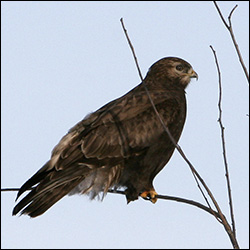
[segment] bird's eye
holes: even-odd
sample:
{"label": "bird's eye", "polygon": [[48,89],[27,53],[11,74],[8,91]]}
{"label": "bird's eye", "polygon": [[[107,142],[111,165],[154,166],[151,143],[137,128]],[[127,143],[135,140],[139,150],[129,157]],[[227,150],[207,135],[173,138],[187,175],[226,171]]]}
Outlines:
{"label": "bird's eye", "polygon": [[184,69],[183,65],[177,65],[176,68],[178,71],[182,71]]}

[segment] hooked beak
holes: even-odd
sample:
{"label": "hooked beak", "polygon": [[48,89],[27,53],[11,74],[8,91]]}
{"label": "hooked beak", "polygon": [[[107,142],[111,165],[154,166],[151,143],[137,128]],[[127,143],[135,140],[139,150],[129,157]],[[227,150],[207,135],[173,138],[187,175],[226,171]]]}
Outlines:
{"label": "hooked beak", "polygon": [[190,74],[189,73],[190,78],[196,78],[197,81],[198,79],[198,75],[193,69]]}

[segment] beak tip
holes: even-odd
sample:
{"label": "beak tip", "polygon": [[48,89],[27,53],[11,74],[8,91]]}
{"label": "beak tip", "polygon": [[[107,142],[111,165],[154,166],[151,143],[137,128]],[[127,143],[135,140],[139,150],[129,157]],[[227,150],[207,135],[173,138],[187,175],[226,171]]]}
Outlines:
{"label": "beak tip", "polygon": [[194,70],[193,78],[196,78],[196,81],[198,81],[198,75]]}

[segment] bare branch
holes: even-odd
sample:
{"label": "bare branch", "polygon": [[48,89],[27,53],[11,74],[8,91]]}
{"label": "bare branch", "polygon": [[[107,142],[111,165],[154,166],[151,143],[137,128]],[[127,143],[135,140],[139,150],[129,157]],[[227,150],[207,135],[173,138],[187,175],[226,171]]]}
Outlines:
{"label": "bare branch", "polygon": [[227,29],[229,29],[229,26],[226,22],[216,2],[217,1],[213,1],[216,8],[223,22]]}
{"label": "bare branch", "polygon": [[[191,200],[178,197],[171,196],[165,195],[159,195],[159,194],[155,197],[158,199],[170,200],[179,202],[195,206],[202,209],[207,212],[211,214],[212,215],[216,215],[219,220],[221,220],[219,213],[218,213],[210,208],[205,206],[202,204],[198,202]],[[107,191],[110,193],[116,194],[120,194],[125,195],[125,192],[120,190],[115,190],[111,189]],[[3,188],[2,187],[1,192],[14,191],[19,191],[19,188]],[[149,198],[148,200],[150,200]]]}
{"label": "bare branch", "polygon": [[[161,124],[168,135],[172,142],[175,146],[186,162],[187,162],[191,169],[194,177],[196,181],[197,185],[201,192],[209,208],[211,208],[211,207],[206,197],[197,180],[196,173],[195,174],[196,171],[189,160],[187,158],[181,148],[176,142],[172,135],[160,116],[155,106],[148,90],[145,84],[144,83],[143,79],[138,63],[133,46],[130,40],[122,18],[120,20],[125,34],[130,47],[135,61],[138,72],[144,87],[152,106]],[[202,182],[204,182],[203,179]]]}
{"label": "bare branch", "polygon": [[[221,218],[221,214],[213,210],[209,207],[207,207],[202,204],[195,201],[182,198],[178,197],[171,196],[165,195],[159,195],[159,194],[155,197],[158,199],[162,199],[175,201],[195,206],[207,212],[216,217],[219,222],[223,223],[223,218]],[[19,188],[1,188],[1,192],[14,191],[19,191]],[[109,193],[120,194],[125,195],[125,192],[120,190],[116,190],[110,189],[112,190],[108,190]],[[223,217],[225,218],[224,214]],[[32,189],[27,189],[30,190]],[[234,247],[237,248],[239,247]]]}
{"label": "bare branch", "polygon": [[225,137],[224,130],[225,129],[222,122],[222,109],[221,105],[222,101],[222,89],[221,78],[221,74],[218,61],[216,54],[216,52],[210,44],[210,47],[214,55],[218,73],[219,81],[219,99],[218,103],[219,115],[218,121],[221,129],[221,137],[222,143],[223,155],[225,170],[226,173],[225,173],[227,184],[228,193],[230,210],[231,216],[232,225],[234,236],[235,238],[236,236],[236,231],[234,218],[233,205],[232,198],[230,181],[226,153]]}
{"label": "bare branch", "polygon": [[[132,52],[134,57],[135,61],[139,74],[140,77],[150,101],[153,108],[156,114],[164,129],[168,135],[172,142],[175,146],[184,159],[188,164],[189,165],[197,183],[198,187],[200,190],[208,206],[211,208],[211,207],[197,180],[196,175],[202,184],[206,186],[205,182],[203,180],[199,175],[191,163],[185,155],[180,146],[178,145],[173,137],[170,132],[168,128],[163,121],[158,112],[154,104],[147,88],[145,84],[144,83],[140,69],[138,63],[135,53],[134,49],[128,35],[123,22],[123,21],[122,17],[120,20],[127,39]],[[211,195],[212,195],[210,191],[209,191]]]}
{"label": "bare branch", "polygon": [[[197,179],[197,177],[206,190],[217,210],[220,216],[221,220],[220,222],[224,225],[224,227],[227,232],[232,243],[234,247],[238,249],[239,247],[236,238],[235,238],[230,226],[227,221],[226,218],[221,211],[221,210],[218,204],[207,185],[195,169],[191,163],[187,158],[182,150],[178,144],[176,143],[169,130],[165,125],[158,112],[151,98],[147,88],[145,84],[144,83],[135,54],[134,49],[131,42],[129,38],[123,22],[123,21],[122,17],[120,20],[122,24],[123,29],[134,57],[139,74],[145,89],[153,108],[163,127],[166,132],[178,151],[182,156],[189,166],[194,176],[199,188],[209,207],[210,208],[211,208],[209,203],[198,183]],[[216,215],[214,214],[215,218],[218,220]]]}
{"label": "bare branch", "polygon": [[[122,25],[122,27],[126,36],[128,42],[132,52],[136,65],[139,75],[142,81],[143,81],[143,79],[139,66],[137,58],[132,44],[130,40],[126,29],[123,22],[123,18],[121,18],[120,21]],[[146,87],[145,87],[147,94],[148,92],[148,91]],[[152,100],[149,94],[149,97],[152,103]],[[161,120],[160,116],[159,119]]]}
{"label": "bare branch", "polygon": [[233,43],[235,47],[239,60],[244,72],[249,84],[249,75],[247,71],[247,69],[242,58],[239,47],[236,41],[233,30],[231,20],[232,15],[235,10],[238,6],[237,4],[231,11],[228,17],[229,24],[228,25],[224,18],[216,2],[217,1],[213,1],[214,4],[225,26],[228,30],[230,34],[233,41]]}
{"label": "bare branch", "polygon": [[[195,206],[204,210],[212,215],[216,215],[219,220],[221,220],[219,213],[218,213],[210,208],[205,206],[202,204],[198,202],[191,200],[178,197],[171,196],[165,195],[159,195],[159,194],[155,196],[157,197],[155,198],[159,199],[170,200],[179,202]],[[125,196],[125,192],[124,191],[116,190],[110,190],[107,192],[111,193],[120,194],[124,194]],[[151,198],[147,199],[150,200],[150,199]]]}
{"label": "bare branch", "polygon": [[19,191],[19,188],[1,188],[1,192],[14,191]]}
{"label": "bare branch", "polygon": [[238,6],[237,4],[231,11],[228,17],[229,23],[231,27],[231,17],[234,11]]}

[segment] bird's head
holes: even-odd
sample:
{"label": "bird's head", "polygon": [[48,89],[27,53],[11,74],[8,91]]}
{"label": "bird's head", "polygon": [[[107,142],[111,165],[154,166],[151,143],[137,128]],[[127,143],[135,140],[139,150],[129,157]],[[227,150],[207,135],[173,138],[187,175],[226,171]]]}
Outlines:
{"label": "bird's head", "polygon": [[176,84],[184,88],[188,85],[191,79],[192,78],[196,78],[198,81],[198,74],[195,72],[190,64],[182,59],[175,57],[167,57],[162,59],[161,59],[155,63],[151,66],[146,77],[162,82],[163,81],[167,83],[168,84]]}

